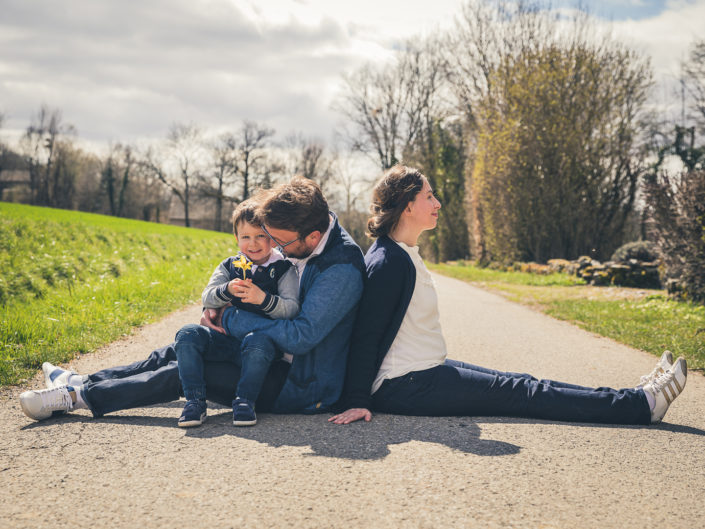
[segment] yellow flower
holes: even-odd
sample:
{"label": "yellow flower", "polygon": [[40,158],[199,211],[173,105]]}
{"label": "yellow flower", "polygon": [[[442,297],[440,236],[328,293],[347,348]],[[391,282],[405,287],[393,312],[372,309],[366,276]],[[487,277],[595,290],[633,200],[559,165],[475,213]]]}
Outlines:
{"label": "yellow flower", "polygon": [[247,270],[251,270],[252,262],[245,257],[245,255],[241,254],[238,260],[233,261],[233,266],[236,268],[241,268],[243,271],[243,277]]}

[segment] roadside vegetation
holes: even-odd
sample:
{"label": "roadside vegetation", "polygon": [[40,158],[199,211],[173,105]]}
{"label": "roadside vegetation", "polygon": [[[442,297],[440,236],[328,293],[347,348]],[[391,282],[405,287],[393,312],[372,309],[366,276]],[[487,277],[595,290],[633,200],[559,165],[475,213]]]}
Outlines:
{"label": "roadside vegetation", "polygon": [[686,358],[690,369],[705,370],[705,306],[669,299],[664,291],[660,290],[613,287],[598,287],[587,285],[576,277],[565,274],[542,275],[519,272],[506,272],[477,267],[471,263],[461,263],[428,264],[429,268],[444,275],[457,278],[482,287],[497,291],[509,299],[536,308],[555,318],[571,322],[584,329],[659,356],[666,348]]}
{"label": "roadside vegetation", "polygon": [[4,203],[0,203],[0,385],[15,384],[37,371],[45,360],[55,363],[68,361],[77,353],[85,353],[130,332],[133,327],[144,324],[188,303],[196,302],[213,269],[223,257],[236,251],[236,242],[232,235],[85,213]]}

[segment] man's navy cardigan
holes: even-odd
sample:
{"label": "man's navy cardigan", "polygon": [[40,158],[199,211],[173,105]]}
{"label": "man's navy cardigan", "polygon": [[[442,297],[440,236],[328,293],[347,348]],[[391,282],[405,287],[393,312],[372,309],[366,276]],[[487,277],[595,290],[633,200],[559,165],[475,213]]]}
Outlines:
{"label": "man's navy cardigan", "polygon": [[405,250],[387,236],[382,236],[375,242],[365,255],[366,273],[366,280],[352,337],[345,383],[344,395],[337,408],[371,408],[371,388],[378,371],[398,332],[414,291],[416,276],[416,269],[410,257]]}

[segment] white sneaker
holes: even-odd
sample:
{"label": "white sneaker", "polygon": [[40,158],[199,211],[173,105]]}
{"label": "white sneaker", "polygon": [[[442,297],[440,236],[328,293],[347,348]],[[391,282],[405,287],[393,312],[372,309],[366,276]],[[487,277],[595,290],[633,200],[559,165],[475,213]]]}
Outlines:
{"label": "white sneaker", "polygon": [[661,356],[654,369],[647,375],[641,376],[639,385],[636,387],[642,387],[651,382],[671,368],[673,363],[673,356],[671,351],[666,350]]}
{"label": "white sneaker", "polygon": [[47,388],[57,387],[67,385],[75,386],[85,384],[85,376],[79,374],[72,370],[65,370],[59,367],[55,366],[48,362],[44,362],[42,365],[42,369],[44,374],[45,384]]}
{"label": "white sneaker", "polygon": [[61,386],[54,388],[49,388],[41,390],[32,390],[24,392],[20,395],[20,402],[23,412],[29,417],[38,421],[51,417],[55,412],[65,413],[73,409],[73,402],[69,390],[73,391],[73,387],[69,386]]}
{"label": "white sneaker", "polygon": [[680,356],[676,361],[671,368],[651,382],[643,387],[643,391],[649,391],[654,398],[655,403],[654,407],[651,411],[651,424],[659,423],[665,415],[670,405],[683,390],[685,386],[687,378],[687,367],[686,360]]}

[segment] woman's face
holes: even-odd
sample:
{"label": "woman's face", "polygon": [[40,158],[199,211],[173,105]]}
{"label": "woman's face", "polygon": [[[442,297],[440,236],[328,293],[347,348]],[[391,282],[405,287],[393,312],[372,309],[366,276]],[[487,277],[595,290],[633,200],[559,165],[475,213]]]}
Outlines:
{"label": "woman's face", "polygon": [[435,229],[438,219],[438,211],[441,207],[441,205],[434,195],[430,185],[424,176],[422,190],[417,194],[413,202],[409,202],[409,213],[406,218],[412,225],[423,230]]}

